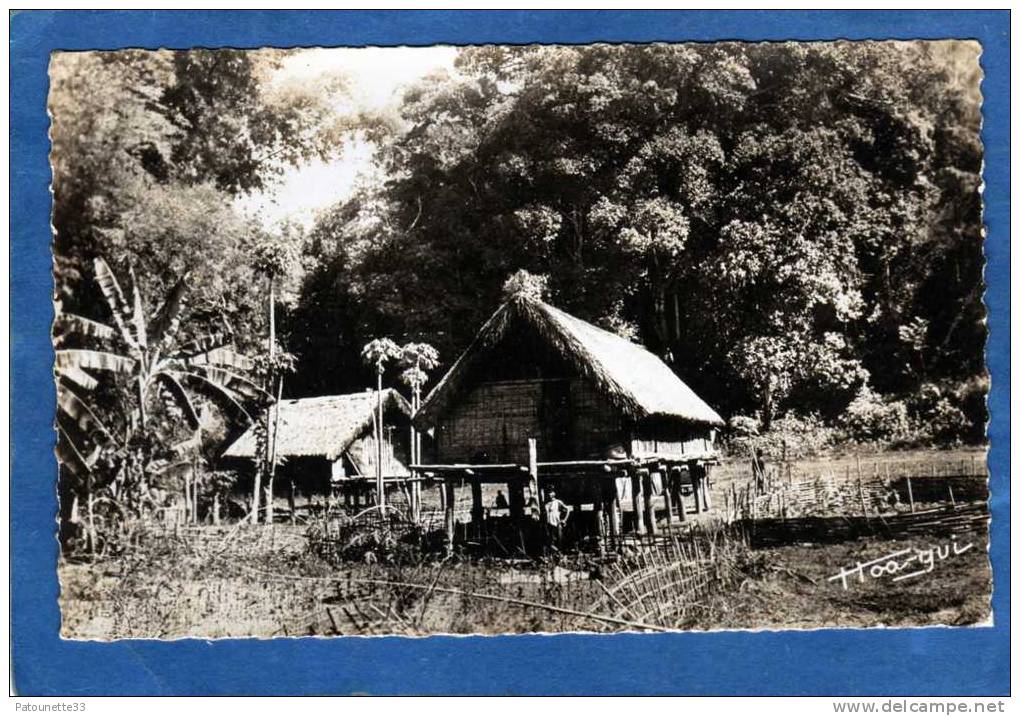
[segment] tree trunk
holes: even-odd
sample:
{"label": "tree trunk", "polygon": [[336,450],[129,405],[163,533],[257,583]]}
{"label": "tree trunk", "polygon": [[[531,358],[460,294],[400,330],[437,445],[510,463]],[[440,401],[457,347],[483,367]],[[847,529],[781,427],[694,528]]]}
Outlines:
{"label": "tree trunk", "polygon": [[775,414],[774,395],[774,388],[775,378],[774,374],[770,373],[767,378],[762,401],[762,428],[765,432],[769,430]]}
{"label": "tree trunk", "polygon": [[87,540],[90,555],[95,555],[95,532],[94,509],[94,495],[92,481],[90,476],[87,485],[87,503],[88,533]]}
{"label": "tree trunk", "polygon": [[385,491],[382,460],[383,460],[383,451],[382,444],[384,431],[383,429],[382,375],[381,363],[380,370],[377,370],[377,415],[376,454],[377,458],[376,473],[377,504],[381,507],[385,504]]}
{"label": "tree trunk", "polygon": [[184,482],[184,507],[185,517],[184,522],[187,524],[190,520],[192,511],[191,502],[190,486],[191,480],[190,474],[186,474]]}
{"label": "tree trunk", "polygon": [[[264,453],[260,458],[261,466],[256,469],[254,478],[253,493],[253,503],[251,515],[251,524],[258,524],[262,489],[261,480],[263,471],[268,471],[271,451],[270,438],[271,425],[270,418],[270,411],[267,409],[266,422],[266,439]],[[268,277],[269,289],[268,316],[269,329],[268,333],[267,350],[271,366],[275,351],[275,288],[272,276]],[[267,388],[271,390],[271,374],[267,379]]]}
{"label": "tree trunk", "polygon": [[272,415],[272,427],[268,443],[270,447],[267,484],[266,517],[267,523],[272,524],[274,520],[274,484],[277,452],[276,454],[279,420],[279,404],[282,399],[282,388],[283,378],[279,377],[276,395],[276,401],[271,409]]}

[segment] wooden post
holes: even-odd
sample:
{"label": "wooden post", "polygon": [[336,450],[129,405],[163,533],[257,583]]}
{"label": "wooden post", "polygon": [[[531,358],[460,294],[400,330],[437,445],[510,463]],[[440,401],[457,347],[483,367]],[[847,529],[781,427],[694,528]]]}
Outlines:
{"label": "wooden post", "polygon": [[422,494],[420,476],[416,473],[412,476],[415,478],[412,484],[412,489],[413,511],[412,518],[415,523],[419,523],[421,521],[422,509]]}
{"label": "wooden post", "polygon": [[528,470],[531,482],[532,491],[537,500],[539,511],[540,522],[544,531],[547,525],[545,510],[545,501],[540,487],[537,463],[537,440],[534,438],[528,438]]}
{"label": "wooden post", "polygon": [[525,515],[525,480],[521,478],[516,478],[508,481],[507,485],[508,491],[508,497],[509,511],[511,519],[516,522],[522,520]]}
{"label": "wooden post", "polygon": [[639,535],[645,531],[643,512],[643,482],[641,474],[637,471],[632,471],[630,474],[632,491],[632,507],[634,514],[634,520],[635,532]]}
{"label": "wooden post", "polygon": [[957,507],[951,483],[947,483],[948,489],[949,498],[953,509],[955,511]]}
{"label": "wooden post", "polygon": [[484,508],[482,498],[482,487],[479,479],[476,478],[471,481],[472,505],[471,517],[472,523],[472,530],[477,538],[482,539],[484,531],[483,527],[484,515]]}
{"label": "wooden post", "polygon": [[[860,476],[860,472],[858,469],[858,489],[862,507],[863,514],[867,521],[868,513],[865,495],[863,487],[863,483]],[[859,461],[858,466],[859,468]]]}
{"label": "wooden post", "polygon": [[596,525],[597,550],[599,555],[604,556],[606,549],[606,541],[607,531],[605,521],[604,503],[601,495],[597,495],[594,504],[594,517]]}
{"label": "wooden post", "polygon": [[908,475],[906,478],[906,480],[911,514],[915,512],[915,504],[910,476]]}
{"label": "wooden post", "polygon": [[296,524],[296,512],[295,489],[295,482],[292,474],[288,479],[288,505],[290,513],[290,524]]}
{"label": "wooden post", "polygon": [[215,491],[213,497],[212,517],[213,525],[219,526],[220,522],[220,510],[219,493]]}
{"label": "wooden post", "polygon": [[705,465],[701,465],[700,467],[703,477],[702,481],[703,489],[703,501],[705,510],[708,511],[712,509],[710,491],[711,481],[709,471],[709,466]]}
{"label": "wooden post", "polygon": [[621,525],[621,515],[615,477],[611,477],[606,482],[606,505],[609,512],[609,532],[614,548],[618,547],[620,536],[622,532]]}
{"label": "wooden post", "polygon": [[654,494],[653,483],[650,471],[646,469],[639,470],[641,475],[641,479],[644,485],[643,494],[643,506],[646,530],[648,535],[653,536],[657,533],[657,524],[654,506]]}
{"label": "wooden post", "polygon": [[674,467],[670,469],[672,476],[672,484],[675,489],[675,493],[677,506],[678,520],[682,522],[686,521],[686,509],[683,497],[683,491],[682,470],[678,467]]}
{"label": "wooden post", "polygon": [[445,545],[447,555],[452,554],[454,543],[455,515],[455,510],[456,498],[453,480],[449,475],[443,478],[443,484],[442,489],[445,495],[444,525],[445,535]]}
{"label": "wooden post", "polygon": [[702,494],[702,480],[699,468],[696,464],[689,465],[689,473],[692,482],[695,511],[698,515],[703,511]]}
{"label": "wooden post", "polygon": [[672,473],[668,468],[662,470],[660,473],[663,486],[663,491],[666,515],[666,524],[668,530],[670,528],[673,520],[672,481]]}

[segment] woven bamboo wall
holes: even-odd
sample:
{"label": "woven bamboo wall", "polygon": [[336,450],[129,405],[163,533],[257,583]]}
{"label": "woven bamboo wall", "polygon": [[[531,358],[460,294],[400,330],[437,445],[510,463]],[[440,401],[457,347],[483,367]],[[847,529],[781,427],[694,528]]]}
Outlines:
{"label": "woven bamboo wall", "polygon": [[633,455],[637,457],[652,455],[667,455],[680,457],[694,455],[702,455],[713,450],[714,444],[714,432],[709,426],[686,423],[676,420],[650,420],[636,426],[631,446]]}
{"label": "woven bamboo wall", "polygon": [[489,462],[527,464],[527,438],[537,438],[540,460],[564,460],[600,456],[609,445],[622,442],[622,417],[612,406],[584,381],[575,379],[532,379],[482,382],[465,395],[439,425],[436,433],[438,462],[472,462],[483,459]]}

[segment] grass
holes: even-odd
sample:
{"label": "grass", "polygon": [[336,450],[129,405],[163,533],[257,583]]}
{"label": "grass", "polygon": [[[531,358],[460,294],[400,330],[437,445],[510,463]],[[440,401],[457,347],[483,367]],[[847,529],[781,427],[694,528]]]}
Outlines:
{"label": "grass", "polygon": [[[592,575],[600,575],[600,565],[591,556],[562,556],[541,564],[507,561],[428,558],[402,565],[326,560],[308,548],[304,526],[278,525],[271,526],[195,527],[176,537],[155,531],[136,552],[98,563],[60,563],[62,636],[89,639],[361,634],[482,634],[577,631],[616,631],[629,627],[533,606],[482,599],[471,594],[496,595],[504,599],[539,603],[584,614],[596,609],[606,615],[604,592]],[[887,578],[843,585],[828,579],[843,567],[869,561],[898,550],[951,544],[952,538],[920,535],[909,540],[863,539],[833,544],[793,544],[761,550],[743,545],[729,578],[693,602],[679,627],[690,630],[950,625],[981,624],[990,615],[991,576],[984,536],[957,539],[961,545],[973,538],[974,548],[936,563],[931,573],[896,583]],[[915,451],[861,457],[862,464],[889,462],[909,471],[936,461],[940,475],[972,460],[982,465],[983,451]],[[857,455],[798,462],[794,469],[804,475],[856,470]],[[746,479],[747,467],[733,462],[716,471],[714,489],[721,493],[733,479]]]}
{"label": "grass", "polygon": [[[794,545],[755,551],[737,588],[725,594],[714,594],[706,606],[717,615],[708,628],[743,629],[808,629],[838,626],[845,627],[971,625],[983,623],[990,617],[991,573],[986,548],[975,540],[974,548],[936,563],[931,573],[895,583],[888,576],[878,579],[866,578],[864,582],[848,580],[848,589],[844,589],[840,580],[828,581],[844,568],[876,559],[904,549],[952,545],[952,539],[932,538],[928,540],[860,540],[832,545]],[[695,629],[706,627],[695,620],[684,626]],[[971,538],[959,538],[958,545],[962,548]]]}

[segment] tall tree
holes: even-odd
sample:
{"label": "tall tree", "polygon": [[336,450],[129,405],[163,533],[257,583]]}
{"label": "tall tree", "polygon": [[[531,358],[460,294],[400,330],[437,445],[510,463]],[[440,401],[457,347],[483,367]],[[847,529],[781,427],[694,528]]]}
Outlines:
{"label": "tall tree", "polygon": [[[521,268],[549,276],[549,300],[588,320],[644,343],[669,361],[699,392],[726,412],[757,411],[766,419],[789,409],[837,411],[869,383],[888,393],[909,391],[921,381],[973,376],[982,366],[980,199],[977,193],[980,154],[975,45],[966,43],[838,43],[466,48],[460,55],[455,76],[432,76],[405,94],[402,112],[407,128],[381,149],[390,180],[327,214],[315,231],[331,235],[345,269],[345,286],[333,295],[358,307],[362,332],[428,336],[442,353],[458,354],[496,303],[506,276]],[[904,341],[901,329],[920,319],[928,322],[923,340]],[[913,368],[919,351],[928,370],[923,377]]]}

